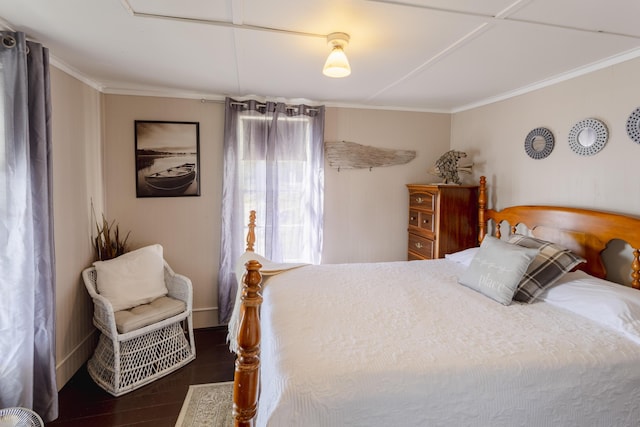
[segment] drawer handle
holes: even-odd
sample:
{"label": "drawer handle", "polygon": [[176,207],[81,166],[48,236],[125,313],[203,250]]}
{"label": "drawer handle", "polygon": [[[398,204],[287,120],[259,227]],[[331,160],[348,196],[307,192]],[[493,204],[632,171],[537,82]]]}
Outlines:
{"label": "drawer handle", "polygon": [[423,248],[423,246],[420,242],[416,242],[415,245],[415,247],[419,249]]}
{"label": "drawer handle", "polygon": [[429,220],[427,219],[423,219],[423,224],[428,224],[429,222]]}
{"label": "drawer handle", "polygon": [[414,216],[410,216],[410,221],[415,221],[416,219],[416,217]]}
{"label": "drawer handle", "polygon": [[424,199],[421,197],[417,197],[416,199],[416,203],[421,204],[423,203]]}

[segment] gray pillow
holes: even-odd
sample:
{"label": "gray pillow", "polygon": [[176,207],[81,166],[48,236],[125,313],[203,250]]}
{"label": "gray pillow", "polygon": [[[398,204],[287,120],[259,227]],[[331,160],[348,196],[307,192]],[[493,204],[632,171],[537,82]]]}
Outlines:
{"label": "gray pillow", "polygon": [[520,282],[529,265],[538,253],[538,249],[527,248],[505,242],[491,236],[486,236],[483,241],[478,252],[467,269],[459,279],[459,283],[477,291],[494,300],[504,305],[509,305]]}

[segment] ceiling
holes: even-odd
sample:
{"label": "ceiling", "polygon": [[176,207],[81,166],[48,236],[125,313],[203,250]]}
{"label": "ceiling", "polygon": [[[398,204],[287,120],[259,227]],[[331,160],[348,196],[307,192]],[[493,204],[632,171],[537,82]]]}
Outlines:
{"label": "ceiling", "polygon": [[[623,61],[640,56],[640,1],[618,0],[261,0],[0,0],[0,24],[8,29],[25,32],[29,38],[44,43],[50,50],[53,64],[106,93],[189,97],[215,100],[230,96],[250,96],[344,106],[454,112],[502,99]],[[335,79],[324,76],[321,71],[329,50],[325,36],[333,32],[347,32],[351,39],[345,50],[353,72],[347,78]]]}

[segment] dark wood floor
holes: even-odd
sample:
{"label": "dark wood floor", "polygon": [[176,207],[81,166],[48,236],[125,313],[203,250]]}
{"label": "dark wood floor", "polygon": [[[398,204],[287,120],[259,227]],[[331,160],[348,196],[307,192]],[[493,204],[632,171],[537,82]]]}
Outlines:
{"label": "dark wood floor", "polygon": [[96,385],[88,375],[85,367],[81,368],[59,393],[59,419],[46,425],[53,427],[89,426],[93,427],[134,426],[174,427],[190,384],[233,381],[235,355],[230,353],[225,341],[227,331],[226,326],[195,330],[196,359],[177,371],[137,390],[116,398],[106,392]]}

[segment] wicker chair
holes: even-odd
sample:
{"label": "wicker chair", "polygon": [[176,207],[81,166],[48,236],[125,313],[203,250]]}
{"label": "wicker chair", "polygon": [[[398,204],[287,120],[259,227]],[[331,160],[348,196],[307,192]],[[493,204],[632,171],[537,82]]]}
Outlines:
{"label": "wicker chair", "polygon": [[[167,297],[184,302],[185,306],[184,311],[153,323],[124,333],[119,332],[116,323],[116,315],[109,300],[98,293],[96,283],[97,275],[94,267],[87,268],[82,273],[83,281],[94,303],[94,311],[93,322],[100,332],[98,345],[87,365],[88,372],[95,382],[112,395],[119,396],[141,387],[176,370],[195,359],[195,347],[192,320],[192,285],[190,279],[174,272],[165,260],[164,265],[164,277],[168,292]],[[137,307],[148,312],[152,303]]]}

